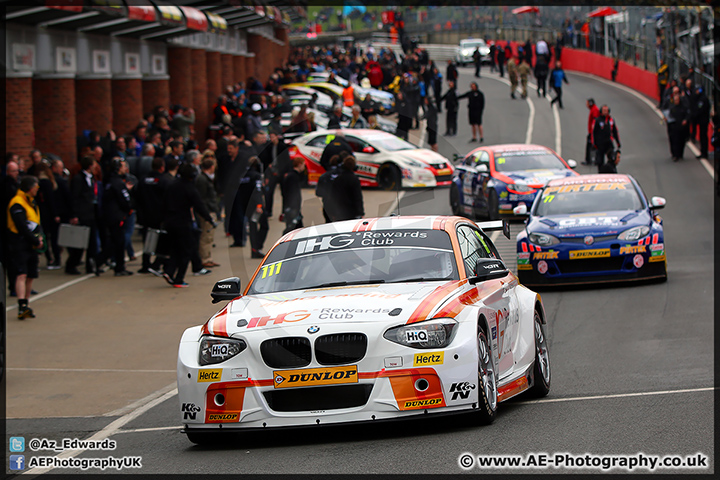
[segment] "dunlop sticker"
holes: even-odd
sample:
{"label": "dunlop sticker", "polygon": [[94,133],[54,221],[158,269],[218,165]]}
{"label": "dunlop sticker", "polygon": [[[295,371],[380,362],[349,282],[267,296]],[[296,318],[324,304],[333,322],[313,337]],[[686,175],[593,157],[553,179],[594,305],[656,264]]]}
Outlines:
{"label": "dunlop sticker", "polygon": [[438,406],[443,402],[442,398],[429,398],[431,399],[415,400],[409,401],[405,401],[403,405],[403,410],[418,409],[433,406]]}
{"label": "dunlop sticker", "polygon": [[315,386],[354,383],[358,382],[357,365],[329,368],[321,368],[294,370],[274,371],[273,376],[274,388],[288,388],[306,386]]}
{"label": "dunlop sticker", "polygon": [[610,249],[595,249],[591,250],[577,250],[569,252],[569,259],[578,259],[597,258],[610,257],[611,255]]}

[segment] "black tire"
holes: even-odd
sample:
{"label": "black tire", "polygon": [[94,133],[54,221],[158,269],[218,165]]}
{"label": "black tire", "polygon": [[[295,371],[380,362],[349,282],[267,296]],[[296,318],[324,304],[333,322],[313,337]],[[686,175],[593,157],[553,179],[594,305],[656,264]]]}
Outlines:
{"label": "black tire", "polygon": [[376,178],[379,188],[387,191],[400,190],[401,180],[401,175],[400,171],[396,165],[388,163],[389,164],[382,165],[378,171]]}
{"label": "black tire", "polygon": [[541,321],[539,312],[536,310],[534,314],[535,361],[533,371],[533,385],[530,391],[531,395],[535,397],[542,397],[547,396],[550,390],[551,378],[551,372],[548,348],[547,345],[547,339],[545,335],[544,327]]}
{"label": "black tire", "polygon": [[452,184],[450,190],[450,204],[453,215],[460,216],[464,216],[462,208],[460,204],[460,196],[457,185]]}
{"label": "black tire", "polygon": [[497,383],[495,376],[495,370],[490,343],[483,328],[479,327],[477,336],[478,346],[478,391],[479,401],[477,413],[477,420],[479,424],[484,425],[490,424],[495,420],[497,412],[497,398],[498,394]]}
{"label": "black tire", "polygon": [[488,211],[487,218],[492,221],[497,220],[500,218],[498,210],[499,203],[496,191],[493,188],[490,192],[488,200]]}

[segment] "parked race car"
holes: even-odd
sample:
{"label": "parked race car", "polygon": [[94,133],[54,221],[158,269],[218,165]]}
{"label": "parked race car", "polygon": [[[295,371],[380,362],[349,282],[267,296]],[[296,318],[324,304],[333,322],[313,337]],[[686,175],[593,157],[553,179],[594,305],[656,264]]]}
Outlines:
{"label": "parked race car", "polygon": [[548,395],[551,378],[543,305],[538,295],[520,284],[505,266],[485,230],[502,229],[509,236],[507,223],[477,224],[460,217],[414,216],[353,220],[304,228],[287,233],[269,251],[242,294],[239,278],[222,279],[212,290],[213,301],[231,301],[203,325],[186,329],[179,345],[177,372],[180,418],[190,442],[213,442],[222,433],[252,430],[422,417],[428,414],[473,412],[479,423],[490,423],[495,418],[498,404],[523,392],[538,396]]}
{"label": "parked race car", "polygon": [[299,155],[305,159],[308,172],[308,180],[311,185],[316,184],[319,177],[325,170],[320,163],[325,146],[332,141],[337,132],[341,132],[353,150],[358,165],[357,174],[363,187],[378,187],[390,190],[400,187],[432,187],[450,184],[454,170],[452,165],[446,158],[431,150],[418,147],[392,134],[378,130],[364,129],[343,129],[312,132],[296,139],[290,150],[291,159]]}
{"label": "parked race car", "polygon": [[[518,275],[522,284],[535,286],[649,279],[667,280],[666,259],[662,218],[655,213],[666,205],[663,197],[653,197],[648,201],[638,183],[629,175],[606,174],[602,175],[586,175],[550,181],[532,205],[526,228],[517,235]],[[517,214],[525,214],[526,206],[516,207]]]}
{"label": "parked race car", "polygon": [[450,190],[450,202],[453,214],[474,217],[484,217],[492,219],[513,215],[513,209],[520,204],[531,205],[539,189],[552,179],[579,175],[573,170],[578,164],[573,160],[565,161],[552,150],[544,146],[523,144],[505,144],[476,148],[466,155],[456,167],[453,184]]}
{"label": "parked race car", "polygon": [[[393,113],[395,104],[394,94],[374,89],[365,89],[355,84],[354,89],[355,103],[360,103],[365,96],[369,94],[372,100],[378,105],[378,113],[385,115]],[[342,86],[336,84],[324,82],[306,82],[304,83],[288,84],[281,87],[284,89],[293,89],[297,87],[306,87],[325,94],[331,97],[335,101],[341,101],[343,88]]]}
{"label": "parked race car", "polygon": [[471,38],[462,40],[457,48],[456,57],[456,61],[460,66],[464,66],[469,63],[474,63],[473,55],[476,48],[478,48],[481,56],[481,63],[488,63],[491,61],[490,56],[490,48],[483,39],[475,39]]}
{"label": "parked race car", "polygon": [[[365,95],[370,95],[370,98],[380,106],[380,113],[385,114],[389,114],[394,111],[395,99],[394,95],[390,92],[385,91],[373,88],[366,88],[360,85],[354,85],[356,101],[366,98]],[[309,83],[324,82],[328,82],[330,75],[328,72],[314,72],[309,75],[308,80]],[[346,87],[350,83],[339,75],[335,75],[334,78],[338,85],[342,87]]]}

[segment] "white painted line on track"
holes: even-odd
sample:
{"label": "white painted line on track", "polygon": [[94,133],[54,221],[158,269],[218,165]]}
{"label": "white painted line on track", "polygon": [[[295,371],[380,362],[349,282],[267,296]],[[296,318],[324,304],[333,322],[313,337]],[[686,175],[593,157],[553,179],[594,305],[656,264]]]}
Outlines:
{"label": "white painted line on track", "polygon": [[641,392],[621,394],[615,394],[592,396],[578,397],[558,398],[542,399],[518,402],[518,404],[554,403],[574,401],[580,401],[606,399],[651,396],[672,394],[705,392],[715,390],[717,387],[705,387],[701,388],[691,389],[672,390],[648,392]]}
{"label": "white painted line on track", "polygon": [[[114,435],[125,425],[151,409],[177,394],[177,388],[174,389],[147,402],[123,416],[115,420],[103,429],[97,432],[85,440],[93,441],[101,441]],[[63,452],[55,457],[59,459],[73,458],[85,451],[85,449],[69,450]],[[54,469],[50,467],[36,467],[23,472],[24,475],[38,475],[46,473]]]}
{"label": "white painted line on track", "polygon": [[176,383],[172,383],[167,385],[164,387],[151,393],[145,397],[140,399],[125,406],[104,414],[105,417],[112,417],[124,415],[155,399],[156,398],[169,392],[176,388]]}
{"label": "white painted line on track", "polygon": [[530,94],[525,97],[529,107],[529,111],[528,124],[526,135],[525,144],[532,144],[532,138],[534,127],[535,111],[534,102],[530,98]]}
{"label": "white painted line on track", "polygon": [[116,434],[133,433],[152,432],[157,431],[161,431],[176,430],[179,432],[181,431],[181,427],[177,426],[168,426],[170,427],[165,427],[143,428],[137,429],[121,430],[117,431]]}
{"label": "white painted line on track", "polygon": [[[69,287],[84,281],[95,276],[96,275],[91,274],[87,274],[70,281],[69,281],[51,289],[33,296],[29,297],[28,303],[31,303]],[[14,309],[18,308],[17,304],[10,306],[6,307],[6,312]]]}
{"label": "white painted line on track", "polygon": [[125,369],[84,369],[62,368],[48,368],[16,367],[7,368],[8,371],[24,371],[31,372],[35,371],[40,372],[86,372],[95,373],[99,372],[112,373],[173,373],[177,370],[147,370]]}
{"label": "white painted line on track", "polygon": [[[582,72],[571,72],[571,73],[593,79],[622,90],[634,96],[644,102],[660,119],[664,120],[664,117],[662,113],[653,102],[643,95],[624,85],[616,83],[600,77]],[[714,180],[715,177],[715,173],[714,169],[707,159],[700,159],[700,162],[705,169]],[[700,150],[694,145],[692,141],[688,141],[687,145],[691,151],[696,156],[700,154]]]}

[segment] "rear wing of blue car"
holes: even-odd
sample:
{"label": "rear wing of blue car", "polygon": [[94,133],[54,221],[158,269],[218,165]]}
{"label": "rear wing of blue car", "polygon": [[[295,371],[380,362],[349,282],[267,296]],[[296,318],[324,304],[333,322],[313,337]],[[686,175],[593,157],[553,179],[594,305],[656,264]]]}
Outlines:
{"label": "rear wing of blue car", "polygon": [[501,230],[503,234],[506,238],[510,239],[510,227],[508,219],[501,219],[503,220],[480,222],[476,222],[476,224],[483,232],[487,232],[492,231]]}

